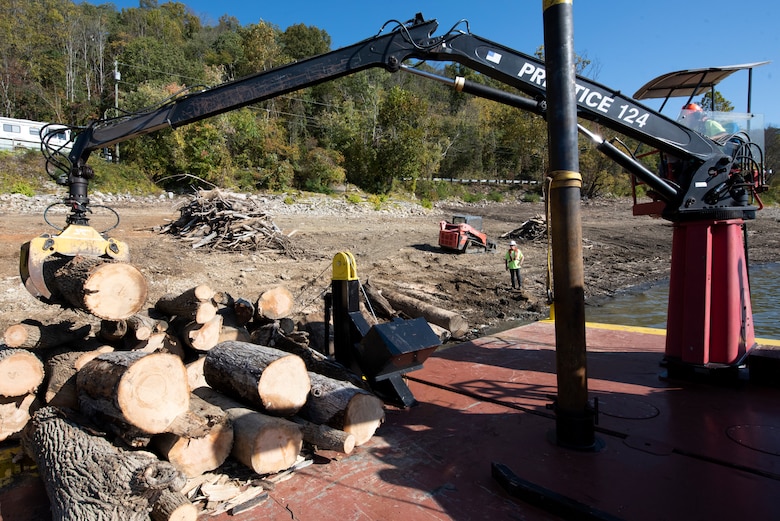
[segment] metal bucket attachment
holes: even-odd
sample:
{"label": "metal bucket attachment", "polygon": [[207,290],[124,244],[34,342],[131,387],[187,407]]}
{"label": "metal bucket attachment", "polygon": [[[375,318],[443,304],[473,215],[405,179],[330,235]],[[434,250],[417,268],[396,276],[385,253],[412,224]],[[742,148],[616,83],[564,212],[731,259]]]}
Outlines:
{"label": "metal bucket attachment", "polygon": [[423,362],[440,346],[440,340],[423,317],[410,320],[397,319],[391,322],[374,325],[361,340],[359,348],[361,369],[375,391],[387,401],[393,401],[405,407],[415,405],[416,401],[401,377],[405,373],[423,368]]}

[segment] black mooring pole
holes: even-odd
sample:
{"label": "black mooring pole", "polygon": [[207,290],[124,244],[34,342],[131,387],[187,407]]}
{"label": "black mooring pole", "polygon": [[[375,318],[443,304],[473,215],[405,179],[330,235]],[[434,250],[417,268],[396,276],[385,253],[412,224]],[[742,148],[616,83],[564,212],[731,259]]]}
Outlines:
{"label": "black mooring pole", "polygon": [[584,297],[584,278],[580,205],[582,179],[579,170],[579,164],[573,27],[572,0],[543,0],[544,44],[547,90],[547,117],[549,148],[549,175],[552,179],[548,196],[551,212],[556,348],[556,363],[558,392],[556,404],[556,441],[558,445],[581,450],[595,449],[595,416],[588,402]]}

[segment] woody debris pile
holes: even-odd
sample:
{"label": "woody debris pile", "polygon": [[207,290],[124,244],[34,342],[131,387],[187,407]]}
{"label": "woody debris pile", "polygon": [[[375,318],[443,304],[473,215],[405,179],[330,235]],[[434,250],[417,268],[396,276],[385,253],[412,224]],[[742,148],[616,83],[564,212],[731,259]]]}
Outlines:
{"label": "woody debris pile", "polygon": [[296,259],[302,252],[292,244],[289,236],[284,234],[274,223],[269,215],[261,209],[256,201],[237,194],[229,194],[215,189],[206,191],[202,190],[193,196],[189,203],[180,207],[180,217],[175,221],[159,228],[159,233],[168,233],[191,243],[192,248],[201,248],[222,251],[253,251],[257,252],[272,251],[279,252]]}

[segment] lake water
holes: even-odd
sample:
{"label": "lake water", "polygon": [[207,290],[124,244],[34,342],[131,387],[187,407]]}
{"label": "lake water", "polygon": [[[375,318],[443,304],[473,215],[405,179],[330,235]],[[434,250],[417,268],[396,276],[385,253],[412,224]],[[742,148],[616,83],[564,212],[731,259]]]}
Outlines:
{"label": "lake water", "polygon": [[[616,294],[615,297],[599,301],[598,305],[586,305],[586,320],[592,322],[637,326],[665,329],[666,325],[669,283],[668,279],[651,285],[635,288]],[[780,340],[780,307],[778,303],[780,296],[780,262],[752,267],[750,273],[751,299],[755,332],[756,337]]]}

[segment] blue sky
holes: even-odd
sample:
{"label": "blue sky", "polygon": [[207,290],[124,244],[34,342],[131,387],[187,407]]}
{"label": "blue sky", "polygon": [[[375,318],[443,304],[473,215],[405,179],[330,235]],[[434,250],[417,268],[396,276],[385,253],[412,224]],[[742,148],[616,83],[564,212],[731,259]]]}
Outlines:
{"label": "blue sky", "polygon": [[[775,0],[755,0],[742,3],[723,0],[657,0],[651,3],[628,0],[573,0],[575,53],[586,56],[595,63],[591,79],[631,96],[648,81],[662,74],[678,70],[768,61],[772,63],[753,69],[752,112],[764,114],[764,125],[780,126],[780,3]],[[426,19],[438,19],[440,35],[461,19],[467,19],[472,33],[527,54],[532,54],[543,42],[542,0],[355,1],[289,0],[273,2],[258,0],[180,0],[206,23],[215,24],[224,13],[234,17],[243,25],[264,21],[284,29],[290,25],[301,23],[323,29],[331,35],[333,48],[346,46],[376,34],[385,22],[392,19],[406,21],[421,11]],[[747,110],[748,72],[741,71],[724,80],[717,88],[741,113]],[[675,117],[683,101],[671,100],[663,113]],[[138,0],[113,0],[117,8],[138,7]],[[644,100],[643,104],[658,110],[661,100]],[[109,3],[98,0],[89,0],[94,4]]]}

